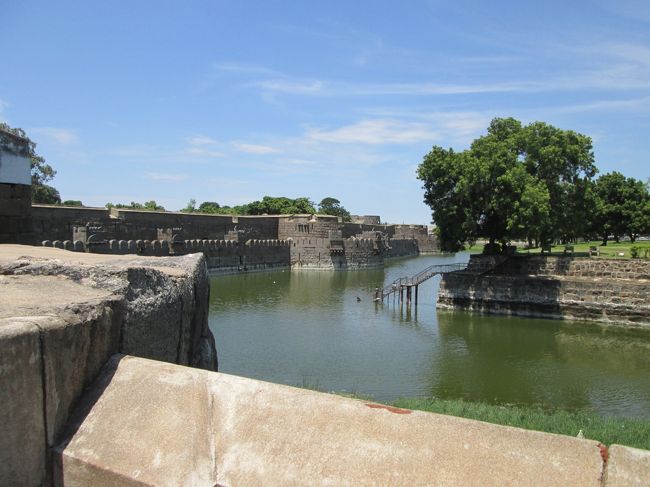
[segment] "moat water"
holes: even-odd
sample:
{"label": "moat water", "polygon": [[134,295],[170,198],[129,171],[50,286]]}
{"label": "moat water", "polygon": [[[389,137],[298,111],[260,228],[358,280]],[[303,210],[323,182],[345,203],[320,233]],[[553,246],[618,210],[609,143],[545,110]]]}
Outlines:
{"label": "moat water", "polygon": [[420,285],[418,306],[409,310],[396,304],[375,304],[372,300],[374,290],[401,276],[412,275],[432,264],[467,262],[468,254],[457,254],[452,256],[426,256],[390,261],[385,269],[344,272],[267,272],[213,277],[211,281],[210,325],[218,345],[219,371],[277,383],[371,396],[377,401],[390,402],[399,397],[430,396],[505,404],[532,405],[555,409],[595,411],[601,415],[650,418],[650,331],[588,323],[496,316],[436,310],[435,303],[439,276]]}

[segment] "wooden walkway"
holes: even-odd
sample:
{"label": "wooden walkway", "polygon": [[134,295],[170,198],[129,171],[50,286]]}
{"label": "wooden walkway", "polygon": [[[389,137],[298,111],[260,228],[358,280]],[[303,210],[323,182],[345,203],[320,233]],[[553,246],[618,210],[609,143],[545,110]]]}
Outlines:
{"label": "wooden walkway", "polygon": [[408,277],[400,277],[382,289],[376,288],[374,301],[383,303],[385,298],[387,298],[399,296],[399,303],[404,302],[404,291],[406,291],[406,303],[410,304],[413,298],[417,306],[418,299],[418,286],[425,281],[436,275],[463,270],[467,268],[467,263],[459,263],[455,264],[433,265],[428,267],[414,276]]}

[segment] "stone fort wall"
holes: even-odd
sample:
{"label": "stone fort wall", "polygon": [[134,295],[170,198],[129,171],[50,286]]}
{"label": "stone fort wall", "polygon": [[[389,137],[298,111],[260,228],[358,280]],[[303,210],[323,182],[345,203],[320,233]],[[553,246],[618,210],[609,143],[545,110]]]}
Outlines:
{"label": "stone fort wall", "polygon": [[354,238],[331,241],[330,239],[320,238],[303,237],[291,241],[292,248],[291,257],[291,265],[293,269],[333,270],[374,268],[383,266],[384,260],[382,251],[375,240]]}
{"label": "stone fort wall", "polygon": [[339,217],[324,215],[273,215],[251,216],[212,215],[97,208],[81,208],[44,205],[32,205],[33,244],[84,252],[114,254],[136,254],[146,256],[182,255],[199,252],[204,253],[211,271],[234,272],[245,270],[258,270],[294,266],[307,269],[351,269],[382,266],[384,258],[416,255],[437,248],[436,239],[427,234],[426,225],[385,225],[358,223],[344,223]]}

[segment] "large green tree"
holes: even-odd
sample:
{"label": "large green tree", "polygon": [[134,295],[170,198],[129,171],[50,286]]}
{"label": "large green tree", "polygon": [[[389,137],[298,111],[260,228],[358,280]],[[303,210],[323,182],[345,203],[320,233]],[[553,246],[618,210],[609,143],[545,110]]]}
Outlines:
{"label": "large green tree", "polygon": [[504,245],[512,239],[525,239],[534,242],[574,238],[584,232],[585,223],[583,202],[588,183],[595,173],[591,140],[586,136],[538,122],[525,126],[513,118],[496,118],[491,122],[486,135],[474,140],[469,149],[461,152],[434,146],[418,167],[417,176],[423,183],[426,203],[431,207],[442,247],[447,250],[459,250],[465,243],[481,238],[487,238],[493,249],[495,242]]}

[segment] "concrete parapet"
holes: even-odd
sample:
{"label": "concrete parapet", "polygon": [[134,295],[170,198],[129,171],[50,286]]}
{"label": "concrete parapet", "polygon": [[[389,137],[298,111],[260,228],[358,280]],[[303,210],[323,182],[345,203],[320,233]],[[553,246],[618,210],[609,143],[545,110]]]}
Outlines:
{"label": "concrete parapet", "polygon": [[600,444],[594,441],[494,425],[471,420],[402,409],[223,374],[194,370],[132,357],[115,356],[82,402],[66,439],[56,448],[57,480],[64,479],[67,485],[253,485],[405,485],[485,486],[489,485],[602,486],[604,463]]}
{"label": "concrete parapet", "polygon": [[640,487],[650,485],[650,451],[637,449],[618,445],[613,445],[608,450],[608,457],[605,481],[605,487]]}
{"label": "concrete parapet", "polygon": [[67,251],[51,248],[0,244],[0,401],[4,405],[0,417],[3,433],[0,437],[0,485],[49,485],[46,449],[56,441],[74,404],[108,358],[118,351],[194,366],[216,369],[216,352],[207,321],[209,285],[204,258],[200,255],[161,259],[132,256],[111,256]]}

